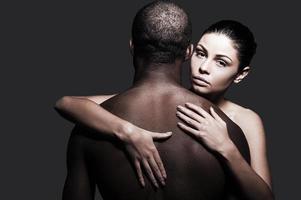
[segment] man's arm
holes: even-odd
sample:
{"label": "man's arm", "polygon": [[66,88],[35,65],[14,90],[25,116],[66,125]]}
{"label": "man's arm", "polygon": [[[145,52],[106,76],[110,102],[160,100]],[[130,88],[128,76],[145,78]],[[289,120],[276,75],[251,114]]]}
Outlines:
{"label": "man's arm", "polygon": [[88,169],[86,161],[85,163],[83,148],[81,140],[78,135],[72,134],[69,140],[67,152],[67,175],[64,187],[63,194],[63,200],[83,200],[81,199],[90,200],[94,200],[95,190],[95,183],[89,174],[89,170]]}

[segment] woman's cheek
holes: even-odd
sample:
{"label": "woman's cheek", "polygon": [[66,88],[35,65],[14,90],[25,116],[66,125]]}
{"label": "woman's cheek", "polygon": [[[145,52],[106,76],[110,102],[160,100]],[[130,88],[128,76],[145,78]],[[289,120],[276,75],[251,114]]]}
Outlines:
{"label": "woman's cheek", "polygon": [[219,74],[214,77],[213,78],[214,82],[213,80],[213,87],[215,91],[221,91],[229,87],[232,82],[232,78],[230,77],[226,77],[221,75],[223,74]]}
{"label": "woman's cheek", "polygon": [[196,61],[194,61],[196,60],[192,58],[190,66],[191,73],[194,75],[196,75],[197,70],[198,72],[198,68],[197,65],[198,67],[198,62]]}

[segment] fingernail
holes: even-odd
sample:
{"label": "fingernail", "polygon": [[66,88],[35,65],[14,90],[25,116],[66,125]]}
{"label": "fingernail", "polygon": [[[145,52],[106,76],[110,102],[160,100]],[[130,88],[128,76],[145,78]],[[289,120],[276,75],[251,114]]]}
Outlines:
{"label": "fingernail", "polygon": [[165,182],[162,178],[161,182],[163,186],[165,186]]}

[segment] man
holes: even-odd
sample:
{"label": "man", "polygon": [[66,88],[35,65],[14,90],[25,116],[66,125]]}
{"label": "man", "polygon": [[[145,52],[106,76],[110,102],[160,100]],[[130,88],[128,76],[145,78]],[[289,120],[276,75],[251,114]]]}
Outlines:
{"label": "man", "polygon": [[[156,144],[169,176],[165,187],[156,189],[148,181],[145,188],[141,187],[136,179],[135,172],[123,150],[123,146],[116,140],[99,137],[97,138],[88,137],[89,131],[79,127],[75,128],[69,140],[67,160],[68,174],[64,190],[63,199],[94,199],[95,186],[98,186],[100,192],[104,199],[118,200],[123,199],[135,200],[148,199],[170,199],[174,200],[211,199],[223,199],[226,194],[226,177],[225,172],[216,157],[197,141],[181,131],[177,126],[176,107],[187,102],[198,104],[208,111],[211,103],[180,86],[181,66],[185,59],[189,58],[192,52],[192,48],[190,44],[191,34],[191,24],[188,16],[183,9],[172,3],[163,1],[157,1],[142,8],[135,17],[132,29],[132,40],[130,44],[134,62],[135,72],[134,84],[130,89],[110,99],[102,104],[105,109],[122,118],[145,129],[160,132],[172,131],[173,135],[169,140]],[[247,143],[241,130],[219,110],[216,108],[218,113],[227,123],[229,130],[230,136],[246,159],[249,159]]]}

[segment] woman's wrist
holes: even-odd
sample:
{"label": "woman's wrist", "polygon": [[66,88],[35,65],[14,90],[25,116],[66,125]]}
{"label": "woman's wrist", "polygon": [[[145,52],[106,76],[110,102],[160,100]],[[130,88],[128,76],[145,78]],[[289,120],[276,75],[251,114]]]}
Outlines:
{"label": "woman's wrist", "polygon": [[225,159],[228,161],[230,161],[237,158],[238,154],[238,150],[237,148],[231,139],[228,140],[228,141],[223,144],[225,145],[222,145],[221,149],[218,151],[224,158]]}
{"label": "woman's wrist", "polygon": [[114,133],[117,138],[123,142],[127,142],[126,143],[130,140],[131,135],[134,133],[135,127],[133,124],[127,121],[123,121],[118,125],[117,126],[114,132]]}

